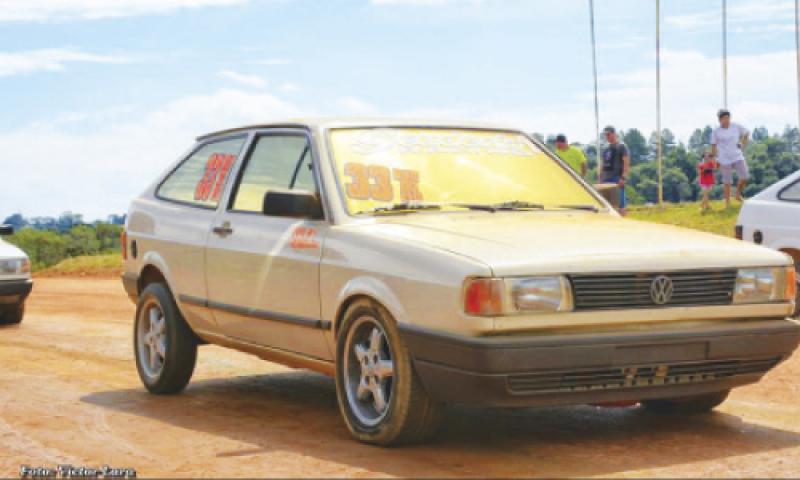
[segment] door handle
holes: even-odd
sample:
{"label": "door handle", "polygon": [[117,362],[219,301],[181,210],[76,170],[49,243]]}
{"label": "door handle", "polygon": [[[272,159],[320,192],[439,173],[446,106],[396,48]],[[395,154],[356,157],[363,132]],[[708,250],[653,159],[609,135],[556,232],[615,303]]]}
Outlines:
{"label": "door handle", "polygon": [[219,236],[224,237],[232,234],[233,230],[228,222],[225,222],[223,225],[214,227],[212,230],[213,233]]}

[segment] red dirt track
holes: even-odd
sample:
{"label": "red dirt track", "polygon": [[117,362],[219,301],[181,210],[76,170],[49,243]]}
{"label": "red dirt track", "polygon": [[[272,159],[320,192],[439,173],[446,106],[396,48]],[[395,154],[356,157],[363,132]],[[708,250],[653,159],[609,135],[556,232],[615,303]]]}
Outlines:
{"label": "red dirt track", "polygon": [[735,391],[714,415],[688,417],[651,415],[637,408],[615,409],[580,407],[505,410],[460,408],[449,411],[442,434],[431,445],[388,449],[366,446],[351,440],[339,416],[332,379],[271,364],[251,356],[213,346],[202,346],[193,382],[183,394],[164,398],[146,394],[137,377],[131,346],[133,308],[117,279],[39,278],[36,282],[25,320],[19,327],[0,327],[0,477],[16,477],[22,464],[52,468],[61,463],[92,467],[134,467],[140,477],[214,476],[235,477],[387,477],[633,476],[686,477],[792,477],[800,475],[800,354],[780,366],[759,384]]}

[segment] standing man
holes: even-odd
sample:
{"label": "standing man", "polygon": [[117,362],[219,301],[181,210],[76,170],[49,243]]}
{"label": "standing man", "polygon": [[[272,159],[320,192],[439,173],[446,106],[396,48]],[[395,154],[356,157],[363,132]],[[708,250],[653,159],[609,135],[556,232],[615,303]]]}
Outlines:
{"label": "standing man", "polygon": [[630,157],[626,146],[619,139],[614,126],[607,126],[604,130],[604,135],[609,145],[602,151],[602,160],[600,178],[600,183],[613,183],[618,185],[619,189],[619,212],[624,216],[626,213],[626,205],[625,184],[630,168]]}
{"label": "standing man", "polygon": [[727,209],[730,205],[731,187],[733,180],[733,172],[737,172],[738,180],[736,198],[740,203],[743,199],[743,191],[749,179],[749,169],[744,156],[743,151],[749,140],[749,131],[744,127],[731,121],[731,113],[724,108],[718,111],[718,118],[720,126],[713,131],[711,136],[712,154],[716,159],[721,172],[724,186],[724,195]]}
{"label": "standing man", "polygon": [[565,135],[563,134],[558,134],[555,140],[555,153],[576,172],[585,178],[587,171],[587,160],[582,150],[569,144]]}

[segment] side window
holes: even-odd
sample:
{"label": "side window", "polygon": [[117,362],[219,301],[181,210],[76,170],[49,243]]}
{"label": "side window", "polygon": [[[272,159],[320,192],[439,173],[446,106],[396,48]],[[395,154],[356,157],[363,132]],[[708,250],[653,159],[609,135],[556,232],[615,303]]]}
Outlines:
{"label": "side window", "polygon": [[254,147],[246,162],[245,168],[235,193],[232,209],[233,211],[262,213],[264,195],[271,189],[299,189],[317,193],[316,183],[313,176],[310,146],[305,135],[266,135],[258,138]]}
{"label": "side window", "polygon": [[180,164],[162,183],[157,191],[157,195],[161,198],[199,206],[215,208],[218,204],[227,176],[235,161],[247,137],[238,137],[203,145]]}
{"label": "side window", "polygon": [[797,181],[780,192],[779,199],[787,201],[800,202],[800,181]]}

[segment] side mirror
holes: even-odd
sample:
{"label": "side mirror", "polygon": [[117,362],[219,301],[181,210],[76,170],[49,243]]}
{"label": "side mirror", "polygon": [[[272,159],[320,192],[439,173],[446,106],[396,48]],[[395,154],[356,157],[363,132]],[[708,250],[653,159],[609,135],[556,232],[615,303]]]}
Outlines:
{"label": "side mirror", "polygon": [[5,236],[12,235],[14,234],[14,230],[13,226],[9,225],[0,225],[0,235]]}
{"label": "side mirror", "polygon": [[320,219],[324,217],[319,199],[316,194],[308,191],[300,190],[269,190],[264,197],[262,211],[264,215],[272,216],[296,218],[311,219]]}

